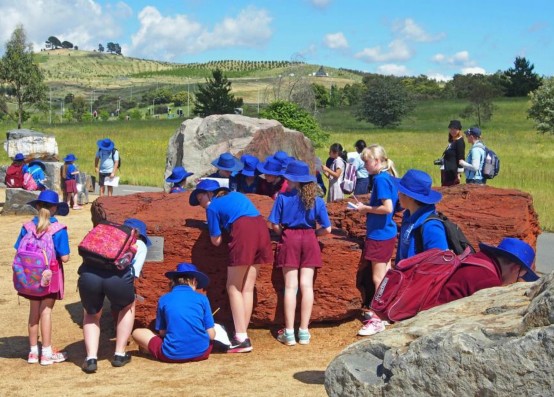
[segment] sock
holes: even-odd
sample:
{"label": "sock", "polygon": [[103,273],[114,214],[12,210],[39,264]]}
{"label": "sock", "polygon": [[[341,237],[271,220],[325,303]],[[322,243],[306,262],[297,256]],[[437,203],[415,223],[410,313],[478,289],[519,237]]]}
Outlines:
{"label": "sock", "polygon": [[286,329],[285,327],[285,335],[293,335],[294,333],[294,329]]}
{"label": "sock", "polygon": [[307,333],[310,331],[307,329],[303,329],[299,328],[299,332]]}
{"label": "sock", "polygon": [[126,356],[126,352],[121,352],[123,353],[119,352],[115,352],[115,356],[119,356],[124,357]]}
{"label": "sock", "polygon": [[87,361],[91,359],[97,359],[97,356],[87,356],[86,358],[86,362]]}
{"label": "sock", "polygon": [[237,340],[237,341],[242,342],[247,339],[247,333],[236,333],[235,336]]}
{"label": "sock", "polygon": [[33,345],[35,346],[30,346],[30,353],[33,353],[38,355],[38,345]]}
{"label": "sock", "polygon": [[52,354],[52,347],[50,346],[42,346],[42,355],[45,356],[51,356]]}

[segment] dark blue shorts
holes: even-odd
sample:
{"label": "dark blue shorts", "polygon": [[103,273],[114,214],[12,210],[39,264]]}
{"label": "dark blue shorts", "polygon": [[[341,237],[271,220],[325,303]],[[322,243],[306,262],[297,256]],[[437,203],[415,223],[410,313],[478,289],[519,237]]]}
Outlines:
{"label": "dark blue shorts", "polygon": [[105,184],[105,179],[108,177],[110,177],[111,173],[99,173],[99,186],[104,186]]}
{"label": "dark blue shorts", "polygon": [[134,277],[131,266],[123,271],[117,271],[100,269],[83,264],[78,271],[80,276],[78,280],[78,287],[81,300],[83,307],[87,314],[96,314],[100,312],[103,306],[104,300],[107,297],[110,302],[113,311],[118,311],[132,303],[135,299]]}

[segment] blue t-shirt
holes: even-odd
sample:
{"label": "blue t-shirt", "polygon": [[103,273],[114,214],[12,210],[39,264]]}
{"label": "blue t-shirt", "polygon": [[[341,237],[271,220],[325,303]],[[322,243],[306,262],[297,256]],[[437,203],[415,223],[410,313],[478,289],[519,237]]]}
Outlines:
{"label": "blue t-shirt", "polygon": [[[430,215],[436,212],[435,205],[429,204],[420,208],[412,215],[409,210],[405,210],[402,221],[396,259],[396,263],[403,259],[416,255],[415,238],[416,229],[421,226]],[[429,220],[423,227],[422,241],[424,251],[433,248],[439,248],[444,250],[448,249],[448,245],[446,237],[446,232],[443,223],[439,220]]]}
{"label": "blue t-shirt", "polygon": [[305,209],[297,190],[280,194],[277,198],[274,204],[268,220],[274,224],[280,224],[285,228],[302,229],[316,228],[316,222],[325,228],[331,226],[325,203],[321,197],[316,197],[314,206],[308,210]]}
{"label": "blue t-shirt", "polygon": [[119,151],[114,149],[113,157],[111,150],[106,150],[98,149],[96,156],[99,160],[99,173],[107,174],[111,174],[114,170],[115,161],[119,161]]}
{"label": "blue t-shirt", "polygon": [[242,216],[248,216],[253,217],[261,215],[254,205],[244,194],[236,192],[230,192],[222,197],[212,199],[211,203],[207,208],[207,219],[209,231],[211,237],[219,237],[222,233],[221,228],[230,231],[233,223]]}
{"label": "blue t-shirt", "polygon": [[243,193],[256,193],[258,188],[260,178],[257,176],[254,177],[254,182],[250,185],[248,185],[246,179],[247,177],[241,174],[237,176],[237,191]]}
{"label": "blue t-shirt", "polygon": [[[53,242],[57,257],[59,257],[70,254],[70,250],[67,229],[65,228],[60,230],[53,235]],[[14,247],[17,251],[21,240],[27,233],[26,228],[22,227],[19,235],[15,244],[14,243]],[[50,223],[54,223],[58,222],[55,217],[50,217]],[[36,225],[38,225],[38,217],[34,217],[32,221]]]}
{"label": "blue t-shirt", "polygon": [[37,164],[32,164],[34,165],[28,167],[26,172],[30,173],[35,181],[39,187],[44,187],[44,184],[42,183],[46,178],[46,176],[43,169]]}
{"label": "blue t-shirt", "polygon": [[206,330],[214,327],[214,321],[209,301],[206,296],[195,291],[189,285],[177,285],[169,292],[161,297],[158,304],[155,329],[166,331],[162,346],[162,352],[168,358],[175,360],[180,360],[192,358],[202,355],[208,349],[210,341],[209,336]]}
{"label": "blue t-shirt", "polygon": [[369,205],[373,207],[377,207],[382,205],[384,200],[389,199],[392,201],[393,213],[387,214],[378,214],[368,213],[366,216],[366,238],[380,241],[387,240],[395,237],[397,233],[397,226],[393,219],[394,211],[397,206],[398,196],[397,188],[391,176],[388,172],[384,171],[374,176],[373,181],[373,186],[370,198]]}
{"label": "blue t-shirt", "polygon": [[68,180],[72,180],[77,178],[77,174],[73,175],[71,174],[77,171],[77,167],[73,164],[68,164],[66,171],[66,174],[65,179]]}
{"label": "blue t-shirt", "polygon": [[170,193],[181,193],[186,191],[186,189],[178,185],[173,185],[175,186],[172,186],[169,192]]}

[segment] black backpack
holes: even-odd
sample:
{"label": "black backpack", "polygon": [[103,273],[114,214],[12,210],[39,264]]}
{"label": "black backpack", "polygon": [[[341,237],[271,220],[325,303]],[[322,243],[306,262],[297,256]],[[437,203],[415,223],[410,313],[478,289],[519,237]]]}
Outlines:
{"label": "black backpack", "polygon": [[114,162],[115,165],[115,153],[117,152],[119,157],[117,169],[120,169],[121,167],[121,156],[117,148],[114,148],[112,151],[112,159]]}
{"label": "black backpack", "polygon": [[468,246],[473,254],[475,250],[458,225],[450,221],[445,215],[438,211],[436,214],[431,214],[415,231],[414,237],[415,239],[415,253],[417,254],[423,252],[423,241],[422,228],[425,223],[432,219],[440,220],[443,224],[445,229],[448,246],[455,254],[459,255],[463,253]]}

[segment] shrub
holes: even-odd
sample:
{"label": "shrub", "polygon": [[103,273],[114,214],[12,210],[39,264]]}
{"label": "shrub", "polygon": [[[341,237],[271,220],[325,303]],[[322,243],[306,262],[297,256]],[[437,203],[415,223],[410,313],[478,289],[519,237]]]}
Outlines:
{"label": "shrub", "polygon": [[534,120],[538,131],[542,133],[551,132],[549,133],[554,133],[554,76],[547,79],[544,79],[542,85],[536,90],[530,93],[531,105],[528,111],[528,118]]}

